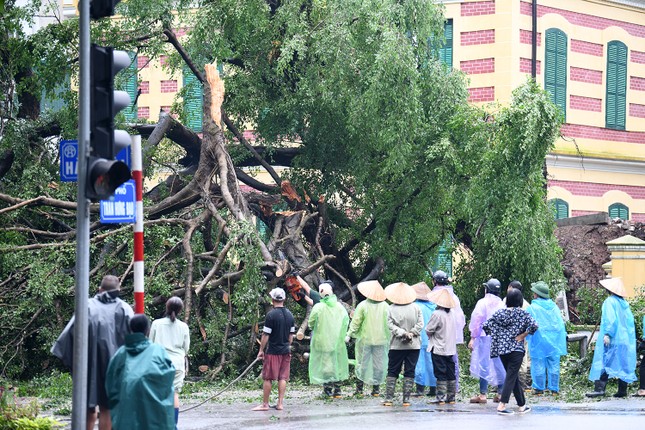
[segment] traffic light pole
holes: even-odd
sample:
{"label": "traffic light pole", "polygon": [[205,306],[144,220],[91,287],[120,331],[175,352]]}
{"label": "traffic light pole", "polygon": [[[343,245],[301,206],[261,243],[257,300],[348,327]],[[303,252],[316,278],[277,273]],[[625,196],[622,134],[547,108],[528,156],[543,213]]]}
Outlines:
{"label": "traffic light pole", "polygon": [[87,412],[88,360],[88,307],[89,285],[89,201],[85,196],[90,139],[90,0],[80,0],[78,4],[80,13],[79,22],[79,61],[80,65],[79,86],[79,135],[77,210],[76,236],[77,240],[76,251],[75,295],[74,354],[72,374],[73,378],[72,430],[81,430],[86,428]]}

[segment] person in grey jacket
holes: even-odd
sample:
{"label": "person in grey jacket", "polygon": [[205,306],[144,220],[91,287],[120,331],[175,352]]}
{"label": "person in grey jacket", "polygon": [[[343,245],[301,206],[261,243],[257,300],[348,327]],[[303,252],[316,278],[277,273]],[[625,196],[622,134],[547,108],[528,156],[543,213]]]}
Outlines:
{"label": "person in grey jacket", "polygon": [[[105,275],[102,280],[97,295],[88,301],[88,339],[87,346],[88,350],[87,413],[87,429],[91,430],[95,428],[96,419],[99,421],[99,430],[110,430],[112,425],[108,398],[105,387],[105,380],[109,361],[116,352],[125,342],[126,335],[130,333],[129,322],[134,313],[130,305],[120,299],[120,281],[115,275]],[[62,360],[67,367],[72,368],[74,359],[74,333],[75,317],[73,316],[51,349],[52,354]]]}
{"label": "person in grey jacket", "polygon": [[420,335],[424,325],[423,318],[420,308],[413,303],[417,297],[413,288],[406,283],[400,282],[387,286],[385,292],[387,299],[392,303],[388,310],[388,326],[392,334],[388,359],[388,369],[386,381],[386,396],[383,403],[384,406],[392,406],[396,382],[402,368],[404,368],[403,399],[403,406],[410,406],[409,400],[414,383],[415,369],[420,349]]}
{"label": "person in grey jacket", "polygon": [[434,371],[437,382],[436,399],[433,403],[443,404],[447,403],[455,404],[456,388],[456,368],[453,358],[457,351],[455,336],[456,327],[454,319],[450,313],[451,309],[457,306],[448,290],[437,290],[428,294],[429,300],[437,305],[425,329],[428,336],[428,349],[431,353]]}

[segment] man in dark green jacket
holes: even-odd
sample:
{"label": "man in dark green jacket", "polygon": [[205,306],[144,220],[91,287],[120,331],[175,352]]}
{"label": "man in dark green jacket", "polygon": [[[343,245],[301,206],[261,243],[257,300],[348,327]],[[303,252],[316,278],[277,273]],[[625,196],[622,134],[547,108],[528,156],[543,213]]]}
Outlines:
{"label": "man in dark green jacket", "polygon": [[106,377],[106,387],[114,430],[131,429],[175,430],[174,395],[173,381],[175,370],[165,348],[151,342],[147,337],[150,327],[150,320],[144,314],[136,314],[130,321],[131,334],[126,335],[126,344],[119,348],[110,361]]}

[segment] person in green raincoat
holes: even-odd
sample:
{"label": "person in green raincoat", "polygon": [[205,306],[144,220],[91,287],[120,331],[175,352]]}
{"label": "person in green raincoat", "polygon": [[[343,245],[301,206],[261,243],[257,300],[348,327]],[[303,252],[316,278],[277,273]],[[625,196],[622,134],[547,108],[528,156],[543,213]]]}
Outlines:
{"label": "person in green raincoat", "polygon": [[336,295],[334,295],[331,281],[325,281],[318,286],[322,300],[313,307],[307,324],[312,330],[309,363],[309,378],[311,384],[322,384],[324,388],[323,395],[341,398],[340,382],[348,378],[349,374],[347,349],[344,340],[349,322],[349,317],[347,311],[338,301]]}
{"label": "person in green raincoat", "polygon": [[125,345],[120,347],[110,361],[108,367],[105,386],[108,397],[113,430],[140,429],[175,430],[174,397],[173,381],[175,376],[175,369],[164,347],[151,342],[147,337],[150,329],[150,320],[143,314],[137,314],[130,319],[131,334],[126,335]]}
{"label": "person in green raincoat", "polygon": [[362,395],[365,382],[372,386],[371,396],[378,397],[380,393],[380,385],[384,382],[387,373],[388,353],[391,334],[387,324],[388,305],[385,301],[386,297],[383,288],[377,280],[358,283],[357,289],[366,299],[359,304],[354,312],[354,314],[345,340],[348,344],[351,338],[356,338],[355,349],[356,364],[355,373],[357,378],[356,395]]}

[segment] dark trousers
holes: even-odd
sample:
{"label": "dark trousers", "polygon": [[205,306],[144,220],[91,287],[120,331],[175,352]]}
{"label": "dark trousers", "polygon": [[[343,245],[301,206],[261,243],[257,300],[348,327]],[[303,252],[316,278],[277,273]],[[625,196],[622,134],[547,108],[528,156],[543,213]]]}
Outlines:
{"label": "dark trousers", "polygon": [[509,402],[511,392],[513,393],[517,403],[517,405],[521,407],[525,405],[525,397],[520,383],[519,374],[520,369],[524,356],[524,352],[515,351],[508,354],[504,354],[499,356],[506,371],[506,377],[504,382],[500,401],[505,404]]}
{"label": "dark trousers", "polygon": [[641,362],[639,368],[639,372],[640,376],[639,381],[639,389],[644,390],[645,390],[645,357],[643,357],[642,359],[641,357]]}
{"label": "dark trousers", "polygon": [[438,355],[434,353],[431,353],[432,360],[434,371],[435,378],[439,381],[449,381],[456,380],[456,369],[455,363],[453,360],[453,356]]}
{"label": "dark trousers", "polygon": [[404,377],[414,378],[415,374],[415,370],[419,355],[419,349],[408,349],[404,350],[390,350],[388,354],[388,360],[389,358],[387,377],[398,377],[403,366],[404,368]]}

